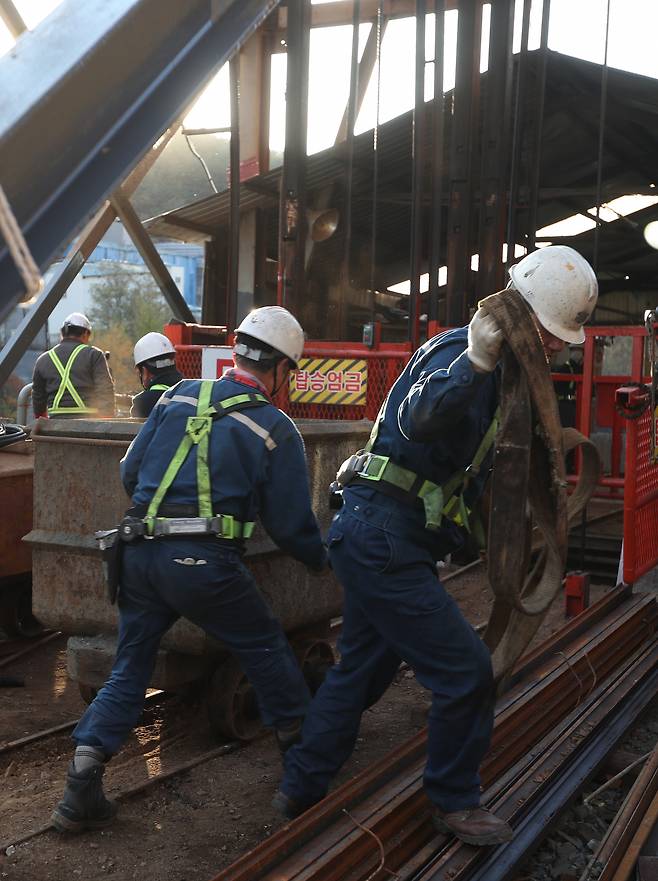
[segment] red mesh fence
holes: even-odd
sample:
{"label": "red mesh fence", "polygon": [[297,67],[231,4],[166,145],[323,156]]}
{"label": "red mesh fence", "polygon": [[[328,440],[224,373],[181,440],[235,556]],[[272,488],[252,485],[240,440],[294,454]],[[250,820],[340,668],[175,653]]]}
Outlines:
{"label": "red mesh fence", "polygon": [[625,583],[632,583],[655,566],[658,561],[658,465],[651,462],[651,438],[652,426],[651,411],[649,406],[638,419],[628,421],[624,497],[624,558],[623,575]]}
{"label": "red mesh fence", "polygon": [[[374,420],[387,393],[404,368],[412,353],[404,343],[378,350],[355,344],[342,348],[326,343],[315,343],[305,347],[301,371],[295,379],[292,395],[301,399],[291,400],[291,388],[287,385],[276,395],[276,404],[293,418],[300,419],[352,420],[367,419]],[[177,345],[177,367],[185,377],[193,378],[201,376],[202,346]]]}
{"label": "red mesh fence", "polygon": [[201,375],[202,353],[202,347],[197,345],[176,345],[176,368],[187,378],[199,378]]}

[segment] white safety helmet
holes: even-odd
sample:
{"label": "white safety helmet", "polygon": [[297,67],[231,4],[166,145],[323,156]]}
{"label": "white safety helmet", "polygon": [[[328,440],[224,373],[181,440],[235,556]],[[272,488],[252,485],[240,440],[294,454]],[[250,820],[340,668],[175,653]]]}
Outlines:
{"label": "white safety helmet", "polygon": [[62,326],[62,331],[71,326],[84,329],[91,332],[92,328],[91,324],[87,316],[79,312],[73,312],[66,317]]}
{"label": "white safety helmet", "polygon": [[164,334],[156,332],[149,332],[139,339],[134,346],[134,362],[136,367],[148,362],[155,368],[159,368],[173,365],[175,361],[176,350],[173,344]]}
{"label": "white safety helmet", "polygon": [[[304,344],[304,333],[300,324],[288,310],[279,306],[266,306],[254,310],[245,317],[236,330],[236,334],[244,334],[267,345],[286,356],[296,367],[302,355]],[[239,355],[256,360],[267,360],[267,356],[260,352],[241,343],[237,343],[233,350]]]}
{"label": "white safety helmet", "polygon": [[590,317],[596,305],[598,296],[598,283],[592,267],[576,250],[564,245],[553,245],[531,252],[509,270],[512,285],[530,305],[542,326],[557,338],[569,343],[582,344],[585,339],[583,325]]}

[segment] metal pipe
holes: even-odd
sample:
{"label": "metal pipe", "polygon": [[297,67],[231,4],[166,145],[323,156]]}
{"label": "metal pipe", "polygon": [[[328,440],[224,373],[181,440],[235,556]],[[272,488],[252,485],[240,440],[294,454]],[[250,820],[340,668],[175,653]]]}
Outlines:
{"label": "metal pipe", "polygon": [[593,261],[593,267],[596,274],[598,269],[599,247],[601,224],[600,216],[602,180],[602,170],[607,103],[608,65],[608,55],[610,12],[610,6],[611,0],[607,0],[607,8],[604,53],[604,60],[602,68],[601,81],[599,134],[598,144],[597,161],[596,206],[596,224],[594,236]]}
{"label": "metal pipe", "polygon": [[370,269],[369,284],[371,303],[371,320],[375,321],[375,271],[377,250],[376,245],[377,238],[379,161],[378,150],[381,85],[381,55],[383,8],[383,0],[379,0],[377,12],[376,29],[376,111],[375,124],[373,130],[373,173],[372,196],[371,239]]}
{"label": "metal pipe", "polygon": [[238,291],[240,235],[240,60],[238,52],[229,61],[231,134],[229,183],[230,187],[229,226],[229,245],[227,283],[226,326],[229,334],[236,327]]}
{"label": "metal pipe", "polygon": [[423,232],[423,201],[424,179],[425,137],[425,113],[424,86],[425,64],[425,28],[426,0],[416,0],[415,65],[415,97],[412,121],[412,170],[410,290],[408,328],[408,336],[414,350],[419,346],[420,279],[422,260]]}
{"label": "metal pipe", "polygon": [[[18,394],[17,401],[16,420],[18,424],[25,426],[28,424],[28,411],[32,396],[32,384],[31,382],[22,387]],[[35,421],[32,418],[30,422]]]}
{"label": "metal pipe", "polygon": [[280,196],[279,225],[279,259],[277,301],[282,305],[294,309],[298,303],[304,268],[304,253],[306,225],[304,211],[305,196],[304,192],[307,139],[309,45],[309,27],[310,13],[308,0],[291,0],[288,4],[286,109],[285,143]]}

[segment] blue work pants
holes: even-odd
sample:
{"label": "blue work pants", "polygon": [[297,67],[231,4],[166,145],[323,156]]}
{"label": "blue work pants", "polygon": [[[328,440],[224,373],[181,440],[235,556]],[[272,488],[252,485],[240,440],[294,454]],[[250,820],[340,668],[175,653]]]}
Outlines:
{"label": "blue work pants", "polygon": [[423,782],[429,799],[445,812],[453,812],[478,806],[480,798],[479,766],[490,743],[493,724],[494,688],[489,651],[439,581],[431,552],[404,536],[400,511],[366,502],[356,504],[353,499],[336,517],[328,534],[331,565],[346,591],[339,664],[331,669],[311,705],[304,724],[301,742],[286,753],[283,792],[305,806],[323,798],[333,777],[352,752],[357,736],[362,712],[382,696],[394,678],[402,658],[410,665],[420,683],[433,693],[428,736],[428,756]]}
{"label": "blue work pants", "polygon": [[[120,616],[117,652],[111,676],[82,716],[72,735],[77,744],[96,746],[109,756],[116,753],[140,718],[146,690],[150,682],[161,637],[179,617],[187,618],[235,654],[254,689],[263,724],[275,728],[288,726],[305,714],[310,698],[302,673],[278,620],[271,611],[238,553],[214,540],[192,540],[180,538],[136,542],[125,546],[121,587],[118,601]],[[197,565],[184,565],[185,558],[207,561]]]}

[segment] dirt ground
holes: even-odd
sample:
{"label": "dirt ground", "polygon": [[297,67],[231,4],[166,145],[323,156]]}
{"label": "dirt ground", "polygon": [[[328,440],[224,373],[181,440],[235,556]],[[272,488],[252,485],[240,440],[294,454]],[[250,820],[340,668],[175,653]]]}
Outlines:
{"label": "dirt ground", "polygon": [[[266,736],[231,753],[199,765],[122,802],[117,820],[109,831],[62,837],[52,829],[0,854],[0,877],[17,881],[65,881],[111,877],[120,881],[208,881],[237,857],[260,842],[283,822],[269,805],[280,778],[281,764],[272,736]],[[175,697],[145,709],[143,721],[120,754],[108,766],[104,784],[109,795],[218,745],[217,737],[210,731],[202,706]],[[52,808],[59,799],[72,747],[68,734],[61,734],[22,749],[0,754],[0,848],[47,823]],[[0,745],[34,732],[78,718],[83,706],[76,686],[67,679],[65,643],[63,636],[2,672],[24,678],[25,688],[0,689]],[[385,697],[364,715],[357,748],[335,782],[342,783],[416,733],[424,724],[422,709],[429,698],[408,670],[401,670]],[[491,600],[478,567],[446,584],[473,625],[486,622]],[[542,625],[540,640],[564,623],[563,602],[559,596]],[[593,586],[590,600],[594,602],[606,588]]]}

